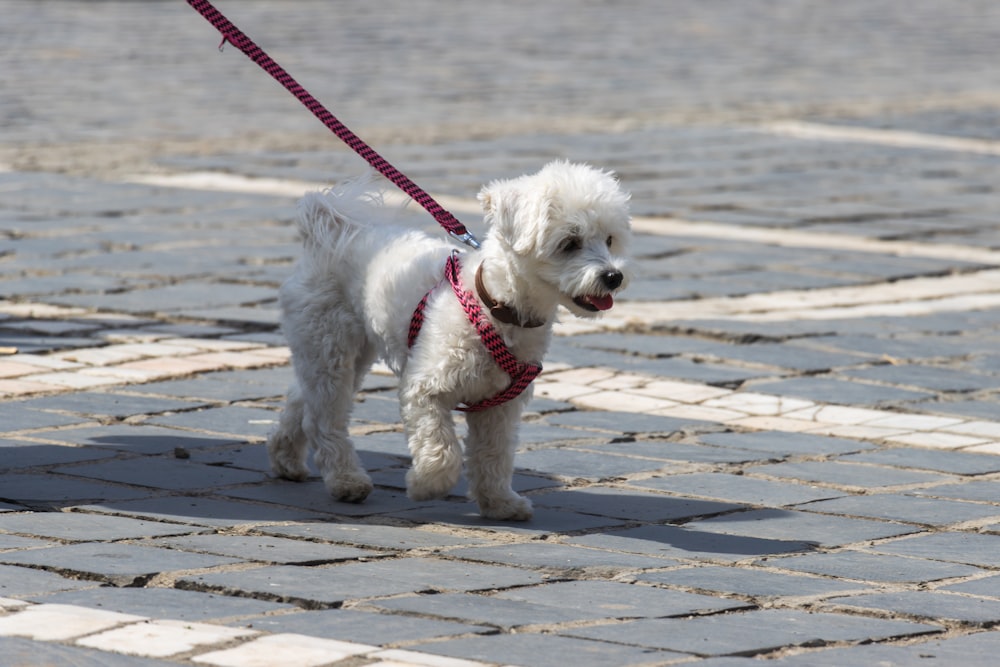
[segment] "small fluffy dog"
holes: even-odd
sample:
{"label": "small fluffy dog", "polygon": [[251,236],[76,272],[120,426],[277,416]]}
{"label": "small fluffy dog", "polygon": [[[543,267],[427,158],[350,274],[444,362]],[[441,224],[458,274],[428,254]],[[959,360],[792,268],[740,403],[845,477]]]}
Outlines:
{"label": "small fluffy dog", "polygon": [[[332,192],[308,194],[300,204],[299,225],[306,252],[280,291],[283,330],[291,348],[297,384],[289,390],[286,407],[267,447],[273,469],[281,477],[299,481],[307,477],[306,452],[311,446],[326,486],[335,499],[361,503],[373,488],[347,433],[354,396],[372,362],[381,358],[399,378],[399,400],[413,465],[406,478],[409,497],[419,501],[446,496],[458,480],[464,463],[451,412],[461,403],[471,405],[502,393],[512,382],[484,345],[443,272],[455,250],[444,238],[388,225],[392,212],[381,207],[381,197],[362,182]],[[532,175],[490,183],[478,194],[489,229],[480,251],[461,253],[460,284],[484,303],[482,313],[519,361],[539,362],[548,346],[558,305],[581,317],[591,317],[614,306],[613,295],[628,283],[630,228],[627,196],[610,173],[558,160]],[[531,502],[511,489],[518,424],[531,387],[502,405],[468,413],[465,455],[470,492],[484,518],[526,520],[532,516]],[[416,306],[427,294],[424,323],[411,348],[407,337]]]}

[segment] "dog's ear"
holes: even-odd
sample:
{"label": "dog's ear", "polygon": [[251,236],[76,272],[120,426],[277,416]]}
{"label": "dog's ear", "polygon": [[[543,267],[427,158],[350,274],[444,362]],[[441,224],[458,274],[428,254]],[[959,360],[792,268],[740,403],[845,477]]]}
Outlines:
{"label": "dog's ear", "polygon": [[490,233],[518,254],[524,254],[530,251],[536,240],[529,230],[519,229],[517,222],[520,215],[522,197],[516,186],[509,181],[498,181],[483,187],[477,198],[484,209],[484,220],[490,228]]}

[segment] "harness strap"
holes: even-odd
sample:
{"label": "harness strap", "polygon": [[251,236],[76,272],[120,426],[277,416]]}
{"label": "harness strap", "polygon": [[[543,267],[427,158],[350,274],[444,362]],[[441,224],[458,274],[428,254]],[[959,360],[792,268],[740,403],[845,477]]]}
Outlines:
{"label": "harness strap", "polygon": [[[526,389],[542,370],[541,364],[519,362],[511,352],[496,329],[483,314],[475,295],[463,287],[460,276],[461,268],[458,252],[454,251],[445,264],[445,276],[462,306],[470,323],[477,331],[484,345],[500,368],[512,378],[507,388],[492,397],[471,405],[459,406],[455,409],[466,412],[476,412],[500,405],[518,396]],[[427,292],[416,308],[411,319],[408,335],[408,346],[412,347],[418,336],[424,320],[424,310],[431,294],[437,286]]]}
{"label": "harness strap", "polygon": [[189,4],[216,28],[222,35],[221,48],[227,41],[240,50],[281,84],[305,106],[339,138],[373,167],[423,207],[451,235],[460,241],[474,248],[479,248],[479,242],[458,220],[427,193],[394,167],[377,152],[350,130],[307,91],[250,38],[236,27],[207,0],[187,0]]}

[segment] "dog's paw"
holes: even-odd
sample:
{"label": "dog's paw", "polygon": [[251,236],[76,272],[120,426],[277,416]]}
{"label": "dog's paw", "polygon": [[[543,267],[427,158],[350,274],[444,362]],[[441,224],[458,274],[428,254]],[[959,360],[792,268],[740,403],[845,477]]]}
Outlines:
{"label": "dog's paw", "polygon": [[289,480],[299,482],[306,480],[310,473],[309,469],[301,461],[293,460],[283,460],[280,458],[273,457],[271,461],[272,470],[278,477]]}
{"label": "dog's paw", "polygon": [[369,476],[363,472],[353,472],[327,476],[324,480],[325,486],[333,497],[342,502],[361,503],[366,499],[373,489],[373,485]]}
{"label": "dog's paw", "polygon": [[533,510],[531,501],[527,498],[512,493],[511,495],[493,499],[482,498],[478,500],[481,516],[487,519],[517,521],[526,521],[532,518]]}
{"label": "dog's paw", "polygon": [[441,471],[441,474],[430,475],[425,473],[421,474],[414,468],[409,471],[406,476],[407,494],[411,500],[422,501],[446,498],[456,483],[458,474],[444,474],[451,471]]}

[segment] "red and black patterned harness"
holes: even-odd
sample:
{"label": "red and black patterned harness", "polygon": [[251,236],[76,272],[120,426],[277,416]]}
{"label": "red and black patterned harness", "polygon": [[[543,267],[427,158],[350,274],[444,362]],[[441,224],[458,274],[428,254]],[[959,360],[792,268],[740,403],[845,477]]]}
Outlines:
{"label": "red and black patterned harness", "polygon": [[[464,288],[461,281],[461,267],[458,250],[453,252],[446,262],[444,275],[462,306],[470,323],[477,331],[484,345],[500,368],[510,376],[511,381],[507,388],[493,396],[471,405],[460,405],[455,409],[466,412],[476,412],[500,405],[520,395],[543,369],[540,364],[519,362],[509,350],[499,333],[482,310],[476,297],[472,292]],[[438,286],[436,285],[427,292],[416,308],[411,319],[408,335],[408,347],[412,348],[420,332],[424,319],[424,311],[430,296]]]}

